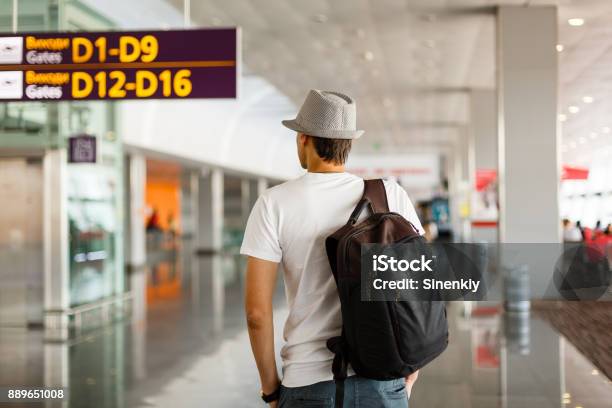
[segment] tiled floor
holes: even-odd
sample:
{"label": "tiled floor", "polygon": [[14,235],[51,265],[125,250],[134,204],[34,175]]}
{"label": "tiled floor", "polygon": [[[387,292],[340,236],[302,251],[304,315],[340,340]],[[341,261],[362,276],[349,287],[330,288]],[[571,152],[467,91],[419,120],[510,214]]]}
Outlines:
{"label": "tiled floor", "polygon": [[[143,319],[111,325],[82,336],[72,343],[44,343],[39,331],[0,330],[0,385],[41,385],[53,380],[63,380],[71,389],[70,403],[61,405],[25,404],[21,406],[32,408],[42,406],[121,408],[262,407],[258,395],[259,385],[243,317],[241,281],[229,264],[221,262],[214,267],[221,270],[212,273],[210,263],[199,264],[189,276],[184,275],[178,292],[160,292],[150,303]],[[476,407],[535,408],[560,407],[609,408],[612,397],[612,383],[546,322],[534,315],[503,315],[496,305],[455,303],[448,307],[451,332],[450,347],[440,358],[424,369],[413,391],[410,407],[443,408]],[[279,335],[286,315],[282,289],[279,285],[275,315],[277,331]],[[219,276],[230,282],[221,295],[212,290]]]}
{"label": "tiled floor", "polygon": [[567,338],[603,372],[608,378],[612,378],[612,302],[596,302],[543,302],[542,306],[538,308],[538,313],[548,321],[563,335]]}

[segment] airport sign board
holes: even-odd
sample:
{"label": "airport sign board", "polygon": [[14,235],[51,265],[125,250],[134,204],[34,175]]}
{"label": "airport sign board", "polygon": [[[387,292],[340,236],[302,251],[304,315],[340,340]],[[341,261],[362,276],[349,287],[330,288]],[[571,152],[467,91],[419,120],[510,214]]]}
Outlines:
{"label": "airport sign board", "polygon": [[42,101],[152,99],[226,98],[237,98],[238,60],[238,33],[236,28],[218,29],[112,32],[50,32],[10,34],[0,34],[0,101]]}

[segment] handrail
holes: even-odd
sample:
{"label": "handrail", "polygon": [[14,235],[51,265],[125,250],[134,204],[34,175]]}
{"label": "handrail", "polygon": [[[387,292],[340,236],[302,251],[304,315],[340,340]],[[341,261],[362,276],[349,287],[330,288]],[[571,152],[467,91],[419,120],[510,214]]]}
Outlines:
{"label": "handrail", "polygon": [[115,304],[119,302],[124,302],[133,298],[131,291],[129,291],[113,296],[114,297],[105,298],[89,303],[71,308],[66,311],[66,315],[73,315],[97,309],[106,305]]}
{"label": "handrail", "polygon": [[82,317],[83,313],[99,309],[101,309],[103,321],[105,322],[109,321],[108,310],[111,305],[121,304],[122,308],[126,301],[130,302],[133,298],[133,294],[129,291],[115,296],[111,298],[107,298],[71,309],[67,314],[70,315],[74,315],[74,320],[73,325],[76,330],[80,331],[82,327]]}

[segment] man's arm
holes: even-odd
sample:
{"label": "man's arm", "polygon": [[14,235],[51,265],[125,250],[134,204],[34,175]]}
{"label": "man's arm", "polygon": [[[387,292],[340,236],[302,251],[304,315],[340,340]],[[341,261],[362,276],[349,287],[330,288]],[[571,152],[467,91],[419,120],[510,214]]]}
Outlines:
{"label": "man's arm", "polygon": [[276,283],[278,263],[264,260],[249,256],[247,262],[245,304],[246,316],[252,351],[259,371],[262,389],[265,394],[271,394],[277,389],[280,383],[275,358],[273,316],[273,308],[272,301]]}

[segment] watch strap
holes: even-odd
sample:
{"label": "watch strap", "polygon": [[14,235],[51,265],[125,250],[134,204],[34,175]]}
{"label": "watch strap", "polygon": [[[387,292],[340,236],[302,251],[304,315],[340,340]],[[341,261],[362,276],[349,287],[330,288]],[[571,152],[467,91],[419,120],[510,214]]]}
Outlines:
{"label": "watch strap", "polygon": [[268,403],[273,402],[278,400],[280,396],[280,385],[273,393],[265,395],[262,390],[261,395],[261,397],[264,402]]}

